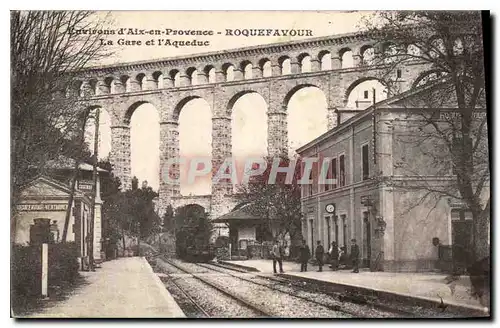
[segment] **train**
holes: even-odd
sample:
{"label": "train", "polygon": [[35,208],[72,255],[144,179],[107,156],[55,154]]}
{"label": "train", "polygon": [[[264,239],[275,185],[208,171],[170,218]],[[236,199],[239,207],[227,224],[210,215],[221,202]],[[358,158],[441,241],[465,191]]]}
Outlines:
{"label": "train", "polygon": [[184,259],[185,260],[189,262],[204,263],[211,261],[215,258],[215,249],[214,245],[210,244],[208,245],[203,245],[191,246],[186,249],[186,253]]}

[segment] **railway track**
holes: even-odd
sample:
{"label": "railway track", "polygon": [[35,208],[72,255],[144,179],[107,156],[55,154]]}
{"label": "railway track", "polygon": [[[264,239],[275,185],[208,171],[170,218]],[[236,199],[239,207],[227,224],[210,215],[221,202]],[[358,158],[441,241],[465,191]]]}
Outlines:
{"label": "railway track", "polygon": [[[188,317],[203,317],[207,318],[211,317],[209,313],[192,298],[187,291],[178,284],[173,276],[169,274],[165,274],[170,279],[166,280],[160,278],[165,285],[171,284],[175,290],[172,290],[172,287],[168,289],[171,294],[175,294],[177,303],[181,303],[179,305],[183,310]],[[178,295],[181,294],[182,296]]]}
{"label": "railway track", "polygon": [[[242,269],[229,267],[215,263],[205,264],[196,263],[196,265],[235,277],[248,282],[275,290],[282,293],[286,293],[290,295],[318,305],[324,306],[333,310],[343,312],[347,314],[359,317],[364,313],[363,308],[370,307],[371,309],[375,309],[400,317],[411,318],[416,317],[414,313],[409,311],[393,308],[383,304],[379,304],[371,302],[367,302],[364,304],[356,304],[360,308],[359,311],[347,309],[340,304],[331,304],[316,300],[310,297],[299,295],[300,291],[317,294],[321,293],[315,289],[302,286],[287,278],[263,275],[254,273],[254,276],[276,283],[279,286],[293,286],[298,291],[285,291],[281,288],[271,285],[255,281],[255,280],[246,278],[240,275],[235,275],[228,272],[230,270],[242,273],[250,273],[247,271]],[[333,297],[340,302],[343,303],[347,300],[349,303],[349,297],[347,297],[341,293],[329,293],[331,294],[322,293],[326,296]],[[221,268],[228,271],[219,270]]]}
{"label": "railway track", "polygon": [[[236,294],[219,285],[212,282],[206,279],[198,274],[191,272],[185,269],[169,260],[163,259],[157,259],[164,262],[182,272],[223,294],[243,306],[249,309],[256,314],[256,317],[273,317],[272,313],[260,306],[252,303],[240,297]],[[167,274],[170,278],[171,282],[175,284],[183,293],[190,301],[193,305],[203,313],[205,317],[211,317],[211,315],[206,311],[191,297],[190,297],[188,292],[187,292],[174,281],[177,279],[183,279],[180,277],[175,277],[171,274]]]}

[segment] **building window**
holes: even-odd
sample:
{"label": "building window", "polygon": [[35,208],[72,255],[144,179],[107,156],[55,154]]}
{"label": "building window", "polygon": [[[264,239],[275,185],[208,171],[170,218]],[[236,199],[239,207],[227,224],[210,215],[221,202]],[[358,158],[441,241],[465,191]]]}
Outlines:
{"label": "building window", "polygon": [[397,72],[397,78],[401,78],[402,77],[402,73],[401,69],[398,69]]}
{"label": "building window", "polygon": [[[313,182],[307,184],[309,192],[308,195],[311,196],[313,195]],[[311,181],[313,177],[313,174],[312,169],[309,174],[309,181]]]}
{"label": "building window", "polygon": [[369,95],[369,91],[367,90],[365,90],[364,93],[364,99],[368,99]]}
{"label": "building window", "polygon": [[472,211],[465,209],[452,209],[451,213],[452,233],[452,244],[457,251],[466,250],[471,249],[473,244],[473,224]]}
{"label": "building window", "polygon": [[332,161],[331,170],[332,168],[332,179],[335,179],[335,181],[333,185],[333,189],[337,188],[337,180],[336,182],[337,176],[337,158],[333,158]]}
{"label": "building window", "polygon": [[339,172],[340,184],[339,182],[340,187],[346,186],[345,185],[345,156],[343,155],[342,154],[339,158]]}
{"label": "building window", "polygon": [[347,244],[347,230],[346,215],[341,215],[343,231],[343,245],[346,246]]}
{"label": "building window", "polygon": [[[332,160],[329,164],[328,168],[327,169],[327,173],[326,178],[327,180],[332,179],[333,175],[333,167],[335,164],[336,163]],[[328,182],[325,182],[325,187],[324,185],[325,191],[326,191],[330,190],[332,186],[333,185]]]}
{"label": "building window", "polygon": [[362,180],[367,180],[369,177],[369,163],[368,144],[362,146]]}

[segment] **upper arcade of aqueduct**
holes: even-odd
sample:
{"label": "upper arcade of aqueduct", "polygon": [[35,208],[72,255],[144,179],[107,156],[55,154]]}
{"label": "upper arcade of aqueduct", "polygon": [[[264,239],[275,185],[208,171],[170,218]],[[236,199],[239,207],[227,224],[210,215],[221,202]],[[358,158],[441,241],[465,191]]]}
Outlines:
{"label": "upper arcade of aqueduct", "polygon": [[[350,91],[358,84],[365,80],[377,78],[377,70],[381,69],[380,65],[374,67],[371,62],[375,53],[390,51],[390,43],[383,45],[375,45],[364,33],[352,33],[339,35],[263,45],[199,54],[151,60],[92,67],[80,72],[77,79],[70,92],[91,101],[96,105],[116,107],[116,95],[127,95],[131,100],[113,124],[120,125],[127,122],[137,100],[134,96],[142,96],[143,102],[150,102],[158,108],[166,106],[175,108],[174,112],[166,116],[162,114],[162,121],[175,120],[183,104],[194,98],[204,98],[209,104],[213,105],[211,90],[214,85],[226,87],[231,94],[225,96],[227,103],[218,107],[231,107],[240,95],[249,92],[258,92],[266,100],[271,110],[285,107],[292,94],[303,86],[315,86],[322,90],[327,98],[328,108],[341,108],[346,106]],[[403,91],[417,80],[422,67],[414,69],[407,64],[399,77]],[[161,90],[168,90],[168,96],[176,95],[168,104],[161,104],[152,94]],[[269,87],[269,82],[275,82],[274,86]]]}

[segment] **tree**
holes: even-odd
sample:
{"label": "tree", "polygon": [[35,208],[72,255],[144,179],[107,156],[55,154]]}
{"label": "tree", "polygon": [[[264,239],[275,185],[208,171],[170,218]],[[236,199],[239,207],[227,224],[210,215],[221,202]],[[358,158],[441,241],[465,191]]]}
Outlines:
{"label": "tree", "polygon": [[[236,197],[244,202],[251,203],[248,207],[249,213],[264,220],[264,227],[267,232],[272,234],[272,238],[282,238],[289,233],[292,240],[301,240],[301,193],[298,181],[300,178],[301,164],[298,160],[295,165],[295,172],[291,181],[286,181],[286,174],[281,173],[277,174],[275,183],[269,182],[269,178],[274,159],[266,157],[265,161],[267,164],[266,170],[260,175],[252,177],[248,184],[244,184],[237,186],[237,190]],[[291,166],[294,162],[284,157],[276,159],[281,167]]]}
{"label": "tree", "polygon": [[188,255],[187,251],[192,248],[196,250],[200,250],[208,248],[213,230],[213,224],[208,218],[208,214],[201,205],[187,205],[177,209],[175,216],[175,226],[176,248],[176,252],[179,257],[184,258]]}
{"label": "tree", "polygon": [[[15,207],[21,188],[34,177],[44,172],[47,161],[57,158],[62,152],[75,157],[84,152],[83,130],[88,115],[75,95],[71,97],[67,87],[75,84],[75,72],[109,54],[100,44],[98,35],[73,33],[74,30],[91,29],[102,29],[106,19],[100,21],[92,12],[82,11],[12,11],[11,16],[11,198],[12,219],[15,215]],[[11,223],[11,232],[15,233],[15,219]]]}
{"label": "tree", "polygon": [[[490,205],[489,188],[490,175],[489,166],[487,119],[477,113],[486,109],[484,53],[481,13],[464,11],[410,11],[406,12],[380,12],[370,19],[365,21],[368,31],[381,51],[376,56],[377,64],[383,66],[380,77],[387,83],[390,93],[397,93],[401,78],[390,78],[396,76],[395,71],[406,65],[417,62],[427,68],[412,88],[428,88],[427,95],[418,100],[418,107],[414,99],[407,103],[406,107],[413,109],[405,122],[392,122],[397,131],[399,125],[410,137],[401,140],[415,147],[421,147],[423,153],[429,160],[429,166],[418,170],[412,165],[410,158],[403,158],[399,165],[410,174],[419,176],[421,183],[411,187],[425,191],[425,197],[433,197],[438,200],[444,197],[464,203],[472,213],[474,229],[473,233],[474,239],[473,256],[476,260],[489,256],[488,238]],[[436,169],[435,175],[449,176],[451,167],[454,178],[440,185],[430,184],[425,179],[428,168]],[[456,109],[448,115],[442,115],[436,110],[446,107]],[[401,188],[409,188],[400,184]]]}
{"label": "tree", "polygon": [[169,232],[174,233],[175,231],[175,217],[173,207],[170,205],[168,205],[165,211],[163,218],[163,223],[162,230],[166,232]]}

